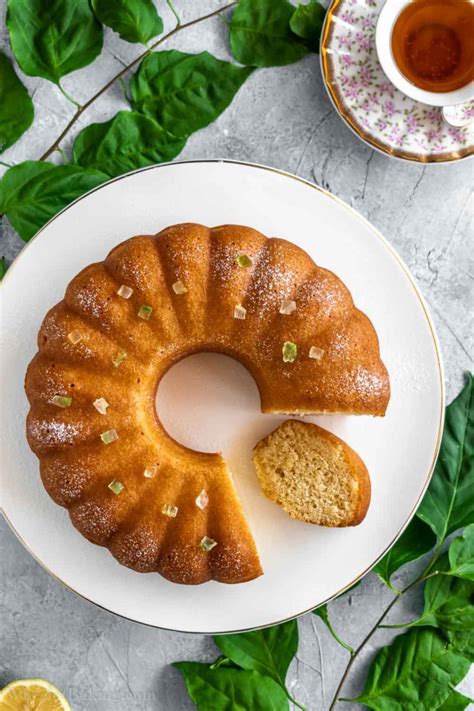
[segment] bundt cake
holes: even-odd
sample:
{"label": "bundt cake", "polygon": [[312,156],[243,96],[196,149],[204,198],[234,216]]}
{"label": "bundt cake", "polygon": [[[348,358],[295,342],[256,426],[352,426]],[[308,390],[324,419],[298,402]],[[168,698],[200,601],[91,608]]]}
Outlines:
{"label": "bundt cake", "polygon": [[349,291],[334,274],[315,265],[305,251],[282,239],[270,239],[251,228],[233,225],[210,228],[193,223],[169,227],[155,236],[136,236],[115,247],[103,262],[89,265],[70,282],[63,299],[45,317],[38,335],[38,351],[28,368],[25,388],[31,407],[27,421],[27,440],[40,461],[42,482],[55,502],[67,508],[74,526],[90,541],[108,548],[119,562],[140,572],[156,571],[171,581],[194,585],[212,579],[228,583],[245,582],[262,574],[257,552],[227,466],[220,455],[193,451],[175,442],[163,429],[155,412],[155,393],[161,377],[178,360],[198,351],[216,351],[235,357],[250,371],[259,389],[263,413],[343,413],[384,415],[389,399],[389,378],[380,357],[377,335],[369,319],[355,307]]}
{"label": "bundt cake", "polygon": [[268,498],[281,506],[292,518],[327,527],[341,527],[358,525],[365,517],[370,503],[371,487],[368,471],[360,456],[344,441],[332,433],[312,423],[288,419],[258,443],[254,449],[253,460],[262,492]]}

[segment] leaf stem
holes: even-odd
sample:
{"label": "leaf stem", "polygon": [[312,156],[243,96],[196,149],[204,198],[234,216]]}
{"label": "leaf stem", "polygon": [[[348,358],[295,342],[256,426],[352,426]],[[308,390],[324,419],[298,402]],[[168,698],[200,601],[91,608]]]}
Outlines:
{"label": "leaf stem", "polygon": [[284,686],[283,688],[288,698],[297,708],[301,709],[301,711],[307,711],[306,707],[305,707],[298,702],[296,700],[289,692],[287,688]]}
{"label": "leaf stem", "polygon": [[430,572],[433,566],[434,566],[438,559],[445,541],[443,540],[438,543],[435,549],[433,556],[428,565],[420,576],[424,579],[426,579],[432,575]]}
{"label": "leaf stem", "polygon": [[183,30],[213,17],[235,6],[237,4],[235,0],[212,12],[183,24],[178,24],[169,32],[156,41],[151,47],[139,55],[112,78],[98,91],[87,101],[81,106],[77,104],[74,100],[67,96],[61,86],[59,87],[63,94],[77,106],[77,110],[67,125],[50,147],[44,153],[39,160],[46,160],[58,147],[61,142],[82,114],[86,110],[119,79],[134,66],[148,55],[150,51],[155,49],[177,33]]}
{"label": "leaf stem", "polygon": [[59,82],[58,83],[57,85],[60,91],[68,101],[74,105],[79,109],[80,108],[80,104],[75,100],[67,93]]}
{"label": "leaf stem", "polygon": [[344,648],[353,656],[355,653],[355,649],[341,639],[332,626],[330,622],[328,617],[325,621],[327,627],[330,633],[335,640],[340,645]]}
{"label": "leaf stem", "polygon": [[125,100],[130,103],[130,99],[128,95],[128,89],[126,83],[123,78],[124,77],[120,77],[119,80],[118,80],[122,89]]}
{"label": "leaf stem", "polygon": [[401,592],[398,588],[396,588],[388,581],[383,580],[380,578],[382,581],[386,586],[393,594],[398,596],[399,594],[400,596]]}
{"label": "leaf stem", "polygon": [[169,8],[173,14],[176,20],[177,24],[177,26],[181,26],[181,21],[179,16],[175,8],[172,0],[166,0],[166,2]]}
{"label": "leaf stem", "polygon": [[65,164],[69,164],[71,163],[69,159],[64,150],[60,147],[59,146],[56,150],[61,156]]}

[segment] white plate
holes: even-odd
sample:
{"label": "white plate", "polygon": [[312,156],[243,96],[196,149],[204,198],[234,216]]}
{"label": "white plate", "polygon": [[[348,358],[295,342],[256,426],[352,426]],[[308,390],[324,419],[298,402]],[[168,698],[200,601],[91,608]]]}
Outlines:
{"label": "white plate", "polygon": [[[180,631],[215,633],[270,625],[304,613],[341,592],[368,571],[395,540],[410,519],[430,479],[441,436],[444,407],[442,367],[436,335],[424,303],[406,267],[381,235],[353,209],[312,184],[271,168],[238,163],[207,161],[156,166],[118,178],[84,196],[55,217],[21,254],[4,279],[4,337],[2,377],[4,464],[0,477],[1,502],[8,521],[24,545],[48,571],[77,593],[110,611],[139,622]],[[25,370],[36,349],[36,333],[47,310],[62,298],[67,282],[89,262],[102,260],[113,246],[135,233],[154,233],[171,224],[186,221],[208,224],[237,223],[253,226],[266,234],[284,237],[303,247],[322,266],[335,271],[349,287],[358,306],[370,316],[379,334],[382,356],[391,376],[392,396],[386,418],[336,416],[311,418],[343,437],[364,459],[372,477],[373,499],[365,522],[353,529],[330,530],[294,521],[260,494],[251,463],[251,447],[285,418],[260,414],[256,386],[243,368],[225,356],[202,354],[180,363],[166,376],[159,394],[161,416],[171,433],[186,444],[206,450],[222,450],[230,464],[259,550],[265,574],[253,582],[231,586],[213,582],[193,587],[175,585],[154,574],[138,574],[119,565],[106,550],[88,543],[71,525],[66,511],[52,503],[41,485],[36,457],[29,450],[24,434],[27,403],[23,388]]]}

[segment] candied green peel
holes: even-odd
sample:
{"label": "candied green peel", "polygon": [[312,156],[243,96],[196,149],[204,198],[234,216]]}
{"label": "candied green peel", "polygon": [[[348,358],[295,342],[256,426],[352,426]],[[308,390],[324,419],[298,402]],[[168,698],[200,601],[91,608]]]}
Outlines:
{"label": "candied green peel", "polygon": [[295,361],[297,357],[298,353],[297,345],[290,341],[285,341],[282,347],[282,352],[283,362],[287,363],[291,363]]}
{"label": "candied green peel", "polygon": [[123,484],[119,481],[114,479],[109,483],[108,488],[116,495],[120,495],[120,494],[124,489],[125,488]]}
{"label": "candied green peel", "polygon": [[242,268],[249,268],[253,265],[253,261],[252,258],[245,254],[240,254],[242,255],[237,256],[235,262],[236,260],[237,265]]}
{"label": "candied green peel", "polygon": [[70,407],[71,406],[73,401],[72,397],[59,395],[55,395],[52,399],[51,402],[58,407],[65,409]]}

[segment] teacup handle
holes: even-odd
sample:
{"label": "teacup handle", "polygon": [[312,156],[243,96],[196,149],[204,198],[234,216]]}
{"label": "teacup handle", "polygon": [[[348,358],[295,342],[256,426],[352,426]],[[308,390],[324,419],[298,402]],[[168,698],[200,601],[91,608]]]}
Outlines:
{"label": "teacup handle", "polygon": [[459,128],[465,127],[474,122],[474,101],[472,100],[465,103],[445,106],[442,107],[442,115],[445,122],[454,127]]}

